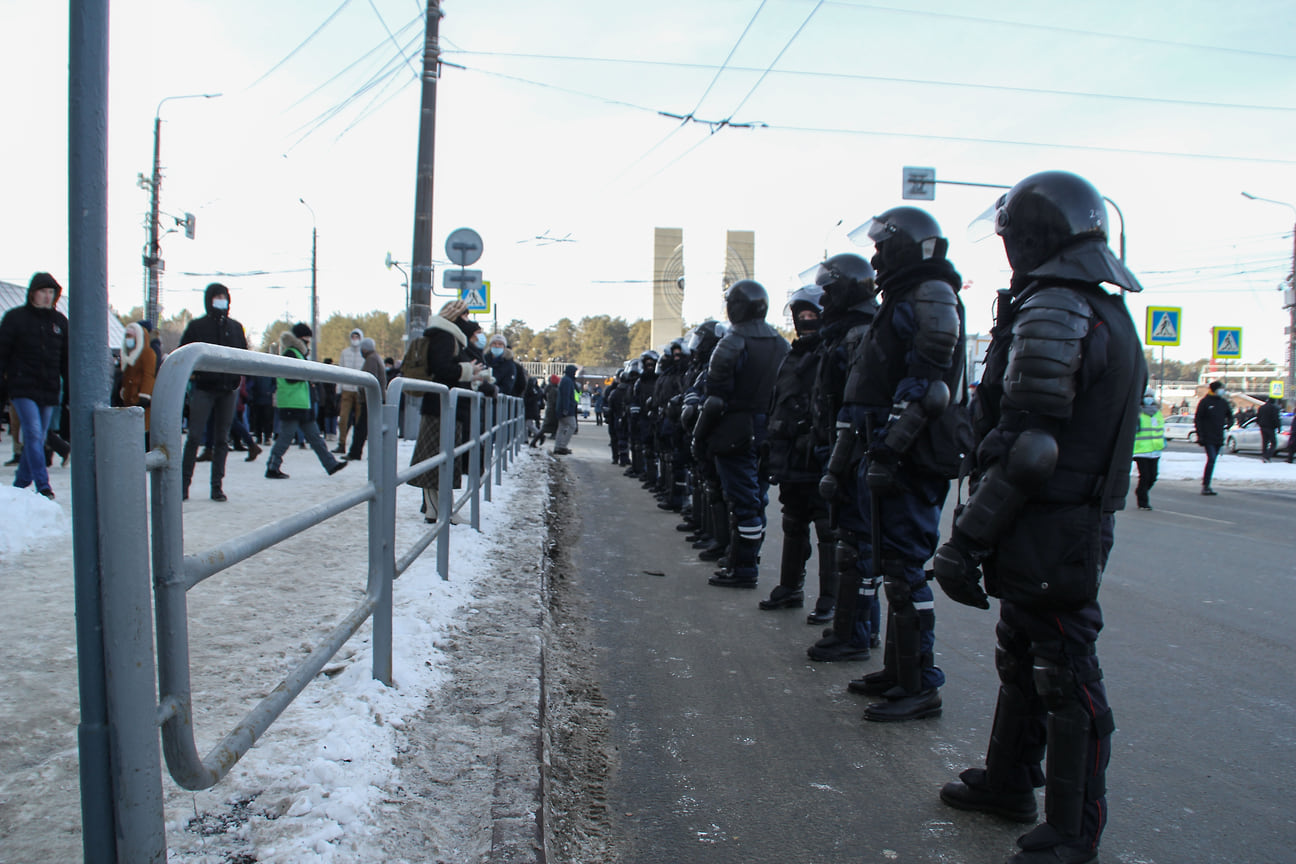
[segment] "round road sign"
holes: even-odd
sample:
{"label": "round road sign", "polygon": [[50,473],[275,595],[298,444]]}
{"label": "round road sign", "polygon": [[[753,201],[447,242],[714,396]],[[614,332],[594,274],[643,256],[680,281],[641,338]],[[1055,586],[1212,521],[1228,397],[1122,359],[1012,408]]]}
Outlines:
{"label": "round road sign", "polygon": [[454,231],[446,238],[446,254],[451,262],[460,266],[464,267],[474,264],[481,256],[483,249],[481,237],[473,230],[469,228],[461,228]]}

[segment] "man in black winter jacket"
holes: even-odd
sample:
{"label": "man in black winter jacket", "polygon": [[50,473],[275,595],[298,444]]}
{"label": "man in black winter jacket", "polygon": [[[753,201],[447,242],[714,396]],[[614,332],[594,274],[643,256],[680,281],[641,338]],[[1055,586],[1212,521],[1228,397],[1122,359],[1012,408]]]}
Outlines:
{"label": "man in black winter jacket", "polygon": [[39,493],[50,499],[54,498],[46,469],[44,444],[53,414],[59,404],[68,370],[68,320],[54,308],[62,289],[51,274],[43,272],[34,275],[30,281],[26,304],[8,311],[0,322],[0,391],[7,395],[19,418],[23,445],[13,486],[24,488],[34,484]]}
{"label": "man in black winter jacket", "polygon": [[1213,496],[1217,494],[1211,487],[1213,472],[1217,456],[1224,443],[1224,431],[1233,423],[1233,416],[1230,404],[1224,397],[1225,389],[1222,381],[1216,381],[1211,384],[1209,393],[1199,402],[1194,419],[1194,423],[1198,444],[1204,448],[1206,455],[1206,461],[1202,481],[1202,495]]}
{"label": "man in black winter jacket", "polygon": [[[222,489],[228,446],[228,435],[233,416],[240,375],[204,371],[194,373],[190,392],[189,429],[182,455],[183,497],[187,500],[193,475],[198,446],[211,416],[213,432],[210,489],[211,500],[223,502],[228,499]],[[210,283],[206,289],[204,299],[205,315],[191,321],[182,335],[180,346],[201,342],[247,350],[247,344],[244,329],[240,322],[229,317],[230,296],[229,289],[221,283]]]}

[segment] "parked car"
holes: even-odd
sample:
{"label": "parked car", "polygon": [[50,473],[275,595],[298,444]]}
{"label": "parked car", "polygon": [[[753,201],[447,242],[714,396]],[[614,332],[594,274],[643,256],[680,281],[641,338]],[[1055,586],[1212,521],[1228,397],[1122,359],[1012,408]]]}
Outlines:
{"label": "parked car", "polygon": [[[1231,453],[1237,453],[1243,451],[1251,451],[1260,452],[1262,448],[1262,438],[1260,429],[1254,417],[1243,423],[1228,430],[1225,443],[1227,450]],[[1291,427],[1290,414],[1283,416],[1280,420],[1280,430],[1277,435],[1277,447],[1278,451],[1284,451],[1288,445]]]}
{"label": "parked car", "polygon": [[1181,414],[1167,417],[1165,421],[1165,436],[1167,441],[1176,440],[1186,440],[1191,443],[1197,441],[1193,415]]}

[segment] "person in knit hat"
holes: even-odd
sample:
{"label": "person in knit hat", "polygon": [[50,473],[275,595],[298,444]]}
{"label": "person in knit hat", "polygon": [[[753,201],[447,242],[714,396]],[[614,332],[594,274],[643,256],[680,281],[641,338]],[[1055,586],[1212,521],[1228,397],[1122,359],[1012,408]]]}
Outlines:
{"label": "person in knit hat", "polygon": [[[211,417],[214,439],[211,443],[210,493],[212,501],[225,502],[227,498],[222,487],[229,447],[227,434],[232,422],[240,379],[238,374],[204,371],[193,373],[189,402],[189,431],[182,454],[182,497],[187,500],[196,462],[198,446]],[[207,285],[204,296],[205,315],[191,321],[182,335],[180,346],[200,342],[246,350],[247,343],[243,325],[229,316],[230,290],[220,282]]]}
{"label": "person in knit hat", "polygon": [[[362,458],[364,446],[367,440],[369,412],[366,390],[358,389],[360,411],[352,438],[352,442],[345,458],[349,461],[355,461]],[[387,379],[384,364],[377,351],[375,339],[366,337],[361,340],[360,347],[362,358],[361,370],[367,372],[377,380],[380,392],[386,392]]]}
{"label": "person in knit hat", "polygon": [[51,274],[39,271],[30,280],[26,304],[10,309],[0,321],[0,403],[7,397],[18,416],[24,446],[19,457],[14,486],[24,488],[34,485],[39,493],[50,499],[55,497],[49,481],[44,446],[54,413],[60,403],[68,378],[68,320],[55,306],[63,289]]}
{"label": "person in knit hat", "polygon": [[[279,377],[277,381],[276,394],[280,423],[280,432],[269,454],[265,476],[269,479],[290,479],[281,469],[284,455],[299,431],[314,451],[322,466],[330,476],[346,467],[345,461],[340,461],[331,453],[318,428],[311,403],[309,382],[305,380]],[[311,329],[305,323],[296,323],[291,330],[282,332],[279,339],[281,356],[304,361],[309,351],[309,344],[313,336]]]}
{"label": "person in knit hat", "polygon": [[155,382],[157,367],[156,356],[148,340],[148,335],[141,323],[137,322],[126,326],[120,353],[121,383],[119,394],[122,405],[128,407],[137,406],[144,409],[145,447],[148,448],[151,413],[151,396]]}
{"label": "person in knit hat", "polygon": [[[469,351],[469,339],[480,330],[480,326],[469,318],[467,304],[460,299],[445,304],[435,317],[431,318],[422,338],[426,339],[426,380],[464,389],[488,389],[494,392],[487,366]],[[440,453],[441,406],[439,397],[431,396],[422,399],[420,428],[410,465],[427,460]],[[437,493],[439,480],[438,469],[433,469],[411,479],[409,484],[423,490],[422,512],[429,523],[438,520]],[[456,412],[456,441],[462,441],[469,418],[469,399],[458,401]],[[454,460],[454,477],[458,480],[458,460]]]}

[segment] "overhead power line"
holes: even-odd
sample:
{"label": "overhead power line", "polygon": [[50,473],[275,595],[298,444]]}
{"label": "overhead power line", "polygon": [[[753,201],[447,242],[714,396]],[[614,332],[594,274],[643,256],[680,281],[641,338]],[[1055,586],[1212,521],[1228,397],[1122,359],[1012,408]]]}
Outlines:
{"label": "overhead power line", "polygon": [[877,11],[886,13],[999,25],[1074,35],[1103,38],[1172,47],[1211,51],[1288,60],[1296,59],[1296,55],[1198,43],[1192,43],[1119,33],[1105,32],[1018,21],[900,8],[867,3],[848,2],[848,0],[827,0],[832,5],[844,8]]}
{"label": "overhead power line", "polygon": [[320,33],[349,4],[350,0],[342,0],[341,4],[312,32],[283,58],[249,85],[248,90],[260,83],[281,67]]}
{"label": "overhead power line", "polygon": [[[926,79],[922,78],[790,69],[771,70],[765,72],[772,75],[831,80],[864,81],[879,83],[992,91],[1047,96],[1054,96],[1192,107],[1296,113],[1296,106],[1287,106],[1171,98],[993,84],[984,84],[959,80]],[[465,56],[479,56],[552,61],[621,64],[668,68],[707,70],[717,68],[707,64],[627,58],[592,57],[528,53],[456,50],[447,53]],[[750,73],[762,73],[759,67],[731,66],[728,71]]]}

